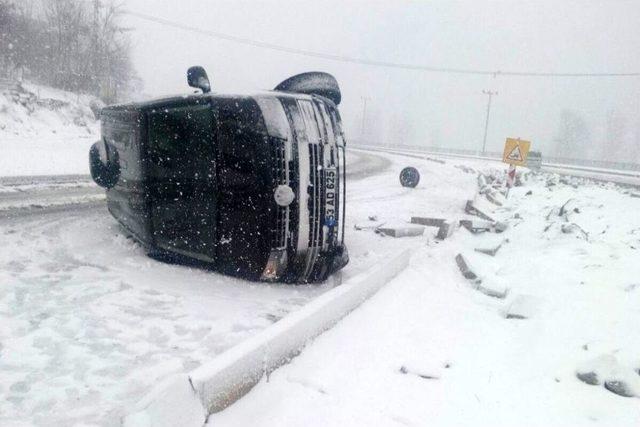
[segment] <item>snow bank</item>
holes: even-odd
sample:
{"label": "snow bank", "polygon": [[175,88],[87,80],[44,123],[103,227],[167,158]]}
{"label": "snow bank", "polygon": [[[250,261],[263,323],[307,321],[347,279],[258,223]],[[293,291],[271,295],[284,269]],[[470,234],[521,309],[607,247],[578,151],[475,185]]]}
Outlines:
{"label": "snow bank", "polygon": [[23,84],[4,89],[0,94],[0,146],[3,154],[0,158],[0,176],[68,174],[88,174],[87,152],[90,146],[98,137],[99,125],[91,109],[100,103],[96,98],[86,95],[81,95],[32,84]]}
{"label": "snow bank", "polygon": [[162,381],[157,388],[140,402],[135,413],[125,419],[123,423],[124,427],[167,426],[201,426],[205,421],[205,411],[191,383],[188,375],[182,374],[177,374]]}

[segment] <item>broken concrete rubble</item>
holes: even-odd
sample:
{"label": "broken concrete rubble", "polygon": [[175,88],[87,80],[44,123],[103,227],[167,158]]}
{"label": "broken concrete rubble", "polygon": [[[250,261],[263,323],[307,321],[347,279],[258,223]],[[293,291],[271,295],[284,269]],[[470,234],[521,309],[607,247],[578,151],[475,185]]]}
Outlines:
{"label": "broken concrete rubble", "polygon": [[438,232],[436,238],[440,240],[444,240],[449,237],[450,237],[454,230],[454,224],[450,221],[445,220],[440,218],[420,217],[411,217],[411,224],[417,224],[434,227],[438,227]]}
{"label": "broken concrete rubble", "polygon": [[459,225],[463,227],[475,234],[492,230],[492,223],[488,221],[459,220]]}
{"label": "broken concrete rubble", "polygon": [[440,240],[444,240],[452,235],[455,228],[453,223],[449,221],[445,221],[439,228],[436,238]]}
{"label": "broken concrete rubble", "polygon": [[610,381],[605,381],[604,385],[605,389],[606,389],[620,396],[625,397],[634,397],[635,395],[634,391],[631,388],[626,382],[619,380],[612,380]]}
{"label": "broken concrete rubble", "polygon": [[410,237],[419,236],[424,234],[424,227],[408,226],[402,227],[378,227],[375,231],[392,237],[398,238],[403,237]]}
{"label": "broken concrete rubble", "polygon": [[533,317],[538,310],[540,303],[540,299],[534,296],[521,294],[516,296],[512,301],[508,308],[504,311],[505,318],[510,319],[527,319]]}
{"label": "broken concrete rubble", "polygon": [[592,385],[603,385],[606,390],[623,397],[640,397],[640,377],[637,376],[638,372],[628,366],[622,365],[613,354],[604,354],[594,358],[583,362],[576,371],[576,377],[587,384]]}
{"label": "broken concrete rubble", "polygon": [[561,231],[566,234],[569,234],[574,233],[579,231],[584,238],[585,240],[589,241],[589,236],[587,232],[575,223],[570,223],[566,224],[562,224],[561,227]]}
{"label": "broken concrete rubble", "polygon": [[416,371],[407,367],[403,365],[399,370],[400,373],[404,374],[408,374],[415,375],[421,378],[426,379],[435,380],[439,379],[439,377],[434,375],[424,373]]}
{"label": "broken concrete rubble", "polygon": [[445,220],[445,219],[438,218],[422,217],[411,217],[411,223],[414,224],[424,225],[425,226],[440,227],[444,224]]}
{"label": "broken concrete rubble", "polygon": [[458,254],[455,258],[456,263],[458,266],[462,274],[466,279],[471,280],[475,280],[479,278],[474,271],[470,267],[468,262],[462,254]]}
{"label": "broken concrete rubble", "polygon": [[485,281],[482,281],[478,286],[478,290],[488,296],[496,298],[502,299],[506,297],[508,293],[508,288],[503,284]]}
{"label": "broken concrete rubble", "polygon": [[472,220],[459,220],[460,226],[461,226],[467,229],[471,232],[475,234],[487,231],[493,231],[497,233],[501,233],[505,231],[507,227],[506,223],[499,222],[495,222]]}
{"label": "broken concrete rubble", "polygon": [[491,256],[495,256],[498,251],[502,246],[502,243],[497,246],[492,248],[475,248],[474,250],[477,252],[485,254]]}
{"label": "broken concrete rubble", "polygon": [[371,222],[367,223],[358,223],[354,224],[354,229],[357,230],[375,230],[385,224],[385,222]]}
{"label": "broken concrete rubble", "polygon": [[489,221],[496,222],[489,214],[487,209],[482,208],[478,206],[477,200],[468,200],[465,206],[465,212],[471,215],[477,216],[481,218],[485,219]]}
{"label": "broken concrete rubble", "polygon": [[469,262],[462,254],[458,254],[455,259],[458,266],[463,276],[467,279],[471,281],[475,289],[488,296],[501,299],[506,297],[509,291],[507,287],[500,282],[498,278],[494,278],[494,280],[485,281],[478,277],[478,275],[470,266]]}
{"label": "broken concrete rubble", "polygon": [[498,206],[503,206],[504,204],[504,198],[500,193],[491,190],[486,192],[485,195],[488,201]]}
{"label": "broken concrete rubble", "polygon": [[600,384],[600,380],[598,377],[597,373],[592,371],[587,371],[589,372],[578,372],[576,373],[576,377],[580,380],[590,385],[598,385]]}

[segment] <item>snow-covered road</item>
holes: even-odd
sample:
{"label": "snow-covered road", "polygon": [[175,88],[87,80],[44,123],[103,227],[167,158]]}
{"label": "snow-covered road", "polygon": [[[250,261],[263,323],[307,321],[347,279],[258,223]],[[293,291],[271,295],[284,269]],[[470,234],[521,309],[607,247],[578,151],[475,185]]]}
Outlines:
{"label": "snow-covered road", "polygon": [[[117,425],[120,415],[150,389],[160,379],[172,373],[188,371],[281,318],[340,281],[340,276],[322,286],[294,286],[253,283],[226,277],[213,272],[161,263],[146,257],[142,248],[124,235],[114,219],[107,213],[102,192],[83,177],[33,177],[29,178],[6,178],[0,181],[0,284],[0,424],[73,425],[79,423]],[[354,153],[350,158],[350,184],[359,185],[367,175],[384,172],[391,162],[374,154]],[[348,278],[367,268],[375,260],[365,254],[371,244],[353,239],[350,246],[352,262],[342,276]]]}
{"label": "snow-covered road", "polygon": [[[588,424],[590,419],[639,422],[636,399],[625,399],[575,380],[576,366],[603,355],[615,355],[624,373],[639,367],[632,359],[640,353],[638,300],[640,268],[634,264],[640,244],[640,226],[636,217],[640,202],[616,187],[584,182],[577,189],[549,174],[513,191],[512,208],[501,213],[513,226],[503,235],[472,235],[460,229],[452,239],[437,245],[429,228],[423,237],[395,239],[374,233],[372,226],[402,224],[412,215],[464,219],[463,204],[476,193],[476,170],[489,167],[477,162],[449,160],[444,164],[412,158],[351,151],[346,236],[352,260],[340,279],[348,279],[406,247],[414,248],[413,266],[370,302],[321,338],[289,366],[279,370],[236,405],[212,418],[216,425],[308,425],[311,419],[319,425],[412,425],[489,422],[522,424],[522,413],[534,424],[557,420]],[[249,283],[202,270],[165,264],[149,259],[138,245],[125,237],[100,200],[89,200],[46,208],[25,207],[18,196],[0,221],[0,394],[0,424],[72,425],[81,423],[117,426],[120,416],[162,378],[172,373],[189,371],[278,320],[332,286],[287,286]],[[489,282],[508,285],[512,290],[506,302],[479,293],[461,277],[452,259],[457,252],[466,253]],[[590,242],[560,231],[562,223],[546,220],[549,211],[572,198],[577,200],[571,220],[589,232]],[[504,319],[504,308],[518,294],[532,295],[540,310],[529,320]],[[417,189],[404,189],[398,183],[398,171],[408,164],[419,168],[423,177]],[[479,258],[472,248],[500,242],[506,236],[512,241],[494,258]],[[421,379],[419,375],[438,376],[438,380]],[[398,372],[403,365],[408,374]]]}

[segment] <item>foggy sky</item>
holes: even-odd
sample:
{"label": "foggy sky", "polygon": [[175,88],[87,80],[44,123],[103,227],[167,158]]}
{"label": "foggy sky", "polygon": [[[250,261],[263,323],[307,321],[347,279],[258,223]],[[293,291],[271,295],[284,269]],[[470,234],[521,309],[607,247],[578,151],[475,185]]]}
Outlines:
{"label": "foggy sky", "polygon": [[[358,140],[362,135],[363,97],[369,98],[364,136],[391,144],[398,142],[477,149],[482,145],[486,106],[485,88],[500,92],[493,102],[487,150],[501,150],[507,135],[533,140],[533,147],[552,153],[561,110],[570,109],[582,115],[588,124],[592,140],[579,156],[601,157],[606,154],[606,117],[614,112],[624,117],[625,126],[621,134],[629,148],[638,145],[640,136],[640,78],[554,78],[451,75],[349,64],[268,50],[215,39],[144,21],[132,16],[126,18],[134,41],[134,64],[145,85],[145,92],[152,96],[189,92],[184,71],[195,63],[208,69],[214,91],[243,93],[271,88],[295,73],[314,70],[326,71],[335,75],[343,91],[342,113],[349,140]],[[125,8],[201,28],[290,47],[374,60],[457,68],[520,71],[561,72],[640,72],[640,1],[433,2],[348,2],[284,1],[125,0]]]}

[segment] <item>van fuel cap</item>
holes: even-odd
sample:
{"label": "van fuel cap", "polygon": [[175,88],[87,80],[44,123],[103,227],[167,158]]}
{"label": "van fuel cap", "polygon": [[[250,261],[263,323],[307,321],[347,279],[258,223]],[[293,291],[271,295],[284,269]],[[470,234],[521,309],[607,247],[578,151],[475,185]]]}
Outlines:
{"label": "van fuel cap", "polygon": [[295,195],[291,187],[287,185],[282,184],[275,188],[274,194],[274,198],[276,202],[279,206],[287,206],[293,202]]}

